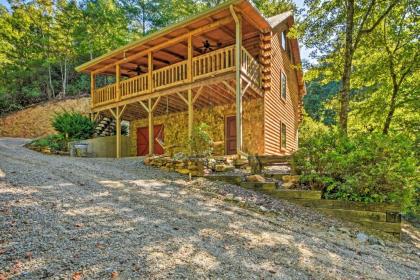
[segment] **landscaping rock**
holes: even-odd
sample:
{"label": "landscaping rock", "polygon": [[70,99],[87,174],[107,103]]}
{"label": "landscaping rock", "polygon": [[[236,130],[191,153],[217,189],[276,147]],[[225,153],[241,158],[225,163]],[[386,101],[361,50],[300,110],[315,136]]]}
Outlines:
{"label": "landscaping rock", "polygon": [[258,174],[254,175],[250,175],[246,177],[246,181],[251,182],[256,182],[263,183],[265,182],[265,178],[260,175],[256,175]]}
{"label": "landscaping rock", "polygon": [[299,180],[299,176],[297,175],[285,175],[282,177],[282,181],[286,183],[292,183],[294,184],[298,182]]}
{"label": "landscaping rock", "polygon": [[362,232],[358,232],[356,236],[357,240],[362,243],[364,243],[368,241],[369,237],[368,235]]}
{"label": "landscaping rock", "polygon": [[283,188],[288,189],[292,188],[295,184],[296,183],[289,182],[285,182],[287,183],[282,183],[281,186]]}

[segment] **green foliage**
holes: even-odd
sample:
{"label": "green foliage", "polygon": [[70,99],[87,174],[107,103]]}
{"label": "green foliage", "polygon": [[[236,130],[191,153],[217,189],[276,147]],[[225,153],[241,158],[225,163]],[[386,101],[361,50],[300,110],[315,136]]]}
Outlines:
{"label": "green foliage", "polygon": [[413,142],[404,135],[386,136],[379,133],[359,134],[350,138],[332,130],[317,133],[301,142],[299,151],[295,153],[293,163],[297,172],[301,175],[301,183],[323,191],[325,197],[335,199],[370,202],[394,202],[401,203],[405,210],[413,206],[413,198],[418,180],[417,168],[418,162],[414,154]]}
{"label": "green foliage", "polygon": [[59,151],[67,151],[68,145],[68,140],[64,135],[60,134],[54,134],[41,138],[35,140],[30,143],[30,146],[41,148],[49,148],[52,152]]}
{"label": "green foliage", "polygon": [[87,117],[77,112],[61,112],[63,113],[56,114],[53,119],[52,124],[56,131],[66,136],[66,138],[76,140],[81,140],[90,138],[94,132],[94,123]]}
{"label": "green foliage", "polygon": [[210,155],[213,149],[213,141],[208,132],[209,128],[208,124],[203,123],[199,123],[201,124],[196,125],[193,127],[191,139],[189,139],[189,144],[191,148],[192,155],[199,157],[203,157],[208,156]]}

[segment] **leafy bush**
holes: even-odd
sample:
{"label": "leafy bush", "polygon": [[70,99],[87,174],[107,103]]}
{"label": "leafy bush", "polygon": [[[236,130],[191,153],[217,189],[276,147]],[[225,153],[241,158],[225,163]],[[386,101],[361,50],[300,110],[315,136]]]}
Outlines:
{"label": "leafy bush", "polygon": [[53,134],[42,138],[37,139],[31,142],[30,145],[35,147],[44,148],[50,148],[52,152],[57,151],[66,151],[67,149],[68,143],[68,139],[67,139],[61,134]]}
{"label": "leafy bush", "polygon": [[191,147],[191,151],[193,155],[198,157],[202,157],[210,155],[213,149],[213,141],[210,136],[208,132],[209,127],[206,123],[201,123],[193,127],[191,139],[189,139],[189,143]]}
{"label": "leafy bush", "polygon": [[350,138],[341,135],[337,132],[332,130],[316,133],[311,137],[300,143],[301,147],[294,155],[293,164],[297,173],[301,175],[301,183],[323,191],[325,198],[370,202],[392,202],[401,203],[405,209],[413,206],[413,201],[416,185],[419,179],[416,171],[417,161],[414,155],[413,143],[407,138],[401,135],[389,136],[377,133],[365,134],[359,134]]}
{"label": "leafy bush", "polygon": [[60,132],[67,138],[75,140],[81,140],[90,138],[94,132],[94,128],[95,124],[87,117],[77,112],[61,112],[63,113],[56,114],[53,119],[52,124],[56,131]]}

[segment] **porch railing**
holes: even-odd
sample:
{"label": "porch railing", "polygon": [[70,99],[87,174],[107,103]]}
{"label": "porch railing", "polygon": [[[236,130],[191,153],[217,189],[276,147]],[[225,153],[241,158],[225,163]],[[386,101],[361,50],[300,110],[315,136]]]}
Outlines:
{"label": "porch railing", "polygon": [[[120,82],[120,99],[122,100],[179,85],[188,82],[188,61],[184,61],[158,69],[152,72],[152,88],[149,82],[149,73],[143,74],[124,80]],[[201,79],[235,70],[236,65],[235,58],[235,46],[230,46],[198,56],[192,58],[192,80],[195,81]],[[245,48],[242,48],[242,63],[241,68],[242,72],[246,74],[250,80],[258,86],[260,86],[261,69],[259,64],[249,53]],[[112,84],[95,90],[93,98],[93,106],[98,106],[118,101],[116,84]]]}

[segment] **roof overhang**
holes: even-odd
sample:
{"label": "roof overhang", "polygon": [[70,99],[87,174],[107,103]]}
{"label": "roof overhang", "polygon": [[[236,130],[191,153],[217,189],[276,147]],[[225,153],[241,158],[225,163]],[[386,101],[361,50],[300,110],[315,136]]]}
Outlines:
{"label": "roof overhang", "polygon": [[234,22],[229,10],[231,4],[242,17],[247,24],[259,30],[264,31],[271,30],[271,26],[261,13],[247,0],[231,0],[189,18],[185,20],[162,29],[162,30],[152,33],[133,42],[102,55],[83,64],[75,68],[77,72],[83,72],[88,73],[95,72],[105,67],[114,65],[117,63],[123,63],[130,60],[130,55],[140,54],[155,49],[161,45],[166,41],[173,40],[180,38],[192,30],[198,30],[218,21],[230,19]]}

